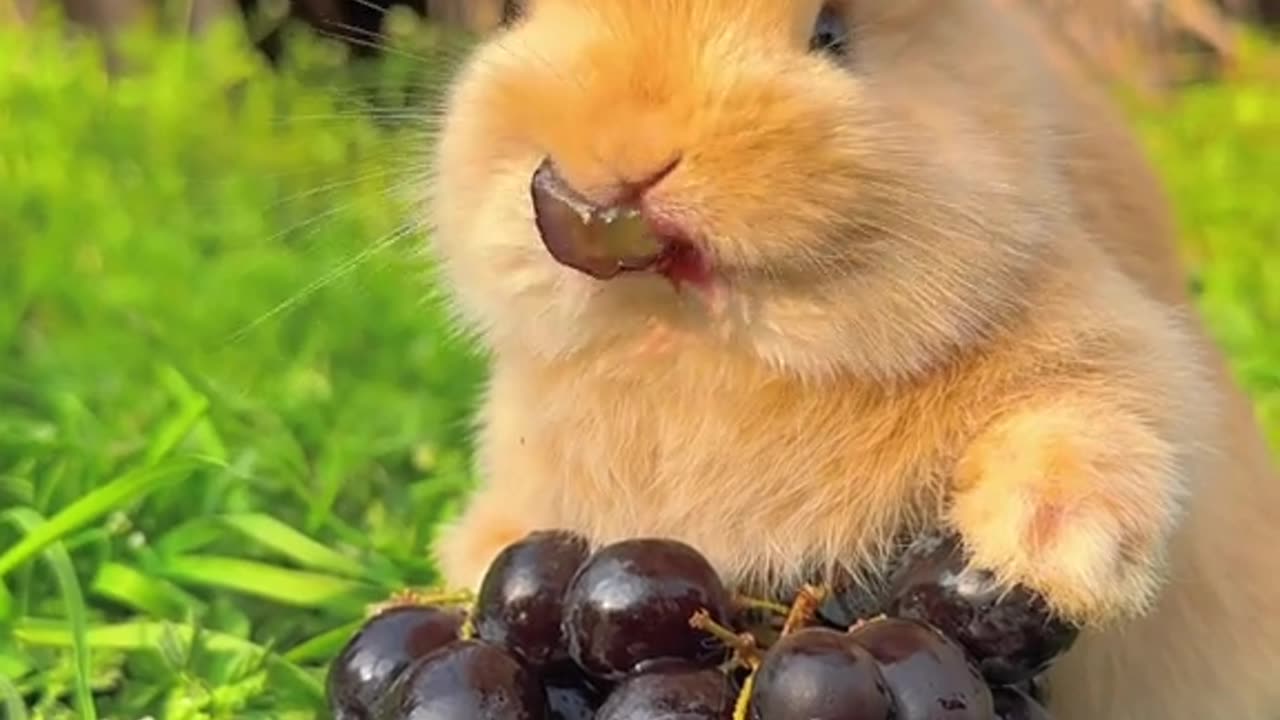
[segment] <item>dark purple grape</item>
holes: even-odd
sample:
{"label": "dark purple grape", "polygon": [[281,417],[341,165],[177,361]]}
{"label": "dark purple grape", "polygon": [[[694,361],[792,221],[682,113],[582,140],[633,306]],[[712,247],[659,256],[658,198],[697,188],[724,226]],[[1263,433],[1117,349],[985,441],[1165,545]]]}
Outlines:
{"label": "dark purple grape", "polygon": [[967,657],[963,649],[935,629],[915,621],[895,618],[879,618],[865,623],[850,631],[849,638],[867,650],[876,660],[883,676],[895,698],[900,712],[898,720],[990,720],[993,712],[993,702],[989,688]]}
{"label": "dark purple grape", "polygon": [[593,720],[596,712],[604,701],[608,691],[588,676],[572,662],[563,662],[550,666],[543,671],[542,678],[548,697],[550,709],[550,720]]}
{"label": "dark purple grape", "polygon": [[548,158],[540,164],[531,178],[530,191],[536,226],[546,250],[559,263],[599,279],[609,279],[621,273],[648,268],[659,260],[664,247],[636,208],[605,208],[596,205],[567,183]]}
{"label": "dark purple grape", "polygon": [[581,688],[575,687],[547,685],[546,689],[550,711],[549,720],[593,720],[596,716],[597,704],[588,692]]}
{"label": "dark purple grape", "polygon": [[658,718],[671,718],[681,720],[732,720],[738,692],[725,674],[717,669],[687,665],[682,667],[665,666],[660,669],[632,675],[617,686],[595,716],[595,720],[654,720]]}
{"label": "dark purple grape", "polygon": [[580,567],[588,558],[590,550],[586,538],[564,531],[538,531],[507,547],[492,562],[481,584],[477,600],[474,623],[477,637],[510,649],[531,667],[538,668],[567,658],[561,623],[564,597],[569,584]]}
{"label": "dark purple grape", "polygon": [[1048,687],[1048,679],[1046,675],[1038,675],[1032,678],[1008,685],[992,685],[992,687],[1007,687],[1012,689],[1027,696],[1041,705],[1047,705],[1049,700]]}
{"label": "dark purple grape", "polygon": [[1027,694],[1013,687],[1002,687],[993,689],[995,716],[997,720],[1052,720],[1051,715],[1043,706]]}
{"label": "dark purple grape", "polygon": [[862,620],[878,615],[882,611],[884,600],[884,574],[855,575],[849,571],[841,569],[820,581],[811,584],[827,586],[828,590],[816,610],[815,620],[824,625],[844,630]]}
{"label": "dark purple grape", "polygon": [[326,680],[328,702],[335,720],[368,720],[376,702],[401,673],[414,661],[455,640],[464,620],[464,614],[460,611],[435,607],[406,605],[392,608],[368,619],[348,641],[330,665]]}
{"label": "dark purple grape", "polygon": [[672,658],[707,665],[728,655],[724,647],[705,632],[691,627],[688,621],[703,608],[715,621],[723,624],[729,612],[730,596],[710,563],[690,545],[670,539],[630,539],[597,550],[573,579],[565,600],[564,628],[570,657],[587,672],[601,679],[619,680],[650,662]]}
{"label": "dark purple grape", "polygon": [[986,573],[966,568],[962,545],[957,536],[947,535],[925,537],[910,550],[892,581],[887,614],[926,622],[959,643],[972,655],[984,677],[996,684],[1013,684],[1042,673],[1074,644],[1079,628],[1052,615],[1041,597],[1020,585],[1002,594],[1002,588]]}
{"label": "dark purple grape", "polygon": [[1047,675],[1041,674],[1014,686],[1019,690],[1030,697],[1038,703],[1047,706],[1050,700],[1048,679]]}
{"label": "dark purple grape", "polygon": [[479,640],[458,640],[414,662],[393,685],[384,702],[379,704],[378,720],[548,720],[549,714],[545,689],[534,673],[528,669],[512,654],[499,646]]}
{"label": "dark purple grape", "polygon": [[876,661],[869,651],[851,640],[846,633],[822,627],[808,627],[783,637],[765,655],[758,670],[750,700],[751,717],[755,720],[896,720],[899,716],[896,702]]}

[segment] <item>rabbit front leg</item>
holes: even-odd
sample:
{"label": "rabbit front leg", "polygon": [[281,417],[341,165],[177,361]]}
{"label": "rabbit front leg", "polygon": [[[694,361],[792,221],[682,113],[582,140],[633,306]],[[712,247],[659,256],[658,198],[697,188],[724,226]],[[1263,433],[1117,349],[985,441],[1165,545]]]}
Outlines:
{"label": "rabbit front leg", "polygon": [[1156,431],[1157,423],[1098,397],[1074,397],[1033,402],[1003,414],[972,443],[959,463],[950,519],[965,540],[973,567],[989,571],[1004,585],[1020,584],[1042,594],[1049,605],[1062,617],[1081,624],[1101,623],[1142,614],[1153,604],[1163,581],[1166,543],[1180,516],[1187,481],[1175,447]]}

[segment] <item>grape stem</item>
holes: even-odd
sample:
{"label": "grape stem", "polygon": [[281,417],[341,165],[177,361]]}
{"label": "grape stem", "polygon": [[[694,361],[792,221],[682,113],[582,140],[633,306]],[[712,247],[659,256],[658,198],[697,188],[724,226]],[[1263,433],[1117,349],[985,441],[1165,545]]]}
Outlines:
{"label": "grape stem", "polygon": [[827,595],[826,588],[806,584],[798,592],[787,614],[787,618],[781,631],[781,636],[784,637],[810,624],[813,620],[819,607]]}
{"label": "grape stem", "polygon": [[476,635],[475,618],[478,613],[479,601],[476,597],[467,605],[463,622],[459,630],[459,638],[462,640],[470,640],[474,639]]}
{"label": "grape stem", "polygon": [[468,612],[459,630],[458,634],[459,640],[470,640],[474,639],[476,632],[473,620],[473,613]]}
{"label": "grape stem", "polygon": [[719,640],[734,651],[739,663],[752,670],[759,666],[760,660],[760,654],[755,637],[750,633],[737,633],[713,620],[707,610],[701,609],[692,616],[689,622],[690,626],[708,633]]}
{"label": "grape stem", "polygon": [[387,599],[370,606],[367,610],[368,616],[376,616],[388,610],[408,606],[426,606],[449,607],[469,605],[475,601],[475,595],[471,590],[449,591],[422,591],[408,588],[395,591]]}
{"label": "grape stem", "polygon": [[769,600],[755,598],[741,594],[736,594],[733,599],[734,604],[740,608],[766,611],[772,613],[785,617],[790,613],[790,607],[784,604]]}
{"label": "grape stem", "polygon": [[756,672],[754,669],[746,678],[738,696],[733,713],[733,720],[749,720],[750,699],[754,688],[756,677]]}

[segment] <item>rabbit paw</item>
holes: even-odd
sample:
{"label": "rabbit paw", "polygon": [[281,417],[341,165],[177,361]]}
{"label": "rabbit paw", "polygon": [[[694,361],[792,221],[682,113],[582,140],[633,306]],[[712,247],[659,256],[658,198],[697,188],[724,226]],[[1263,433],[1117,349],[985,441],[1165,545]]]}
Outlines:
{"label": "rabbit paw", "polygon": [[1083,405],[1078,402],[1016,412],[996,423],[969,448],[959,465],[950,519],[965,541],[973,567],[989,570],[1005,586],[1020,584],[1042,595],[1049,606],[1062,617],[1081,624],[1099,623],[1141,614],[1154,602],[1161,584],[1165,541],[1176,521],[1183,484],[1171,448],[1134,417],[1097,405]]}

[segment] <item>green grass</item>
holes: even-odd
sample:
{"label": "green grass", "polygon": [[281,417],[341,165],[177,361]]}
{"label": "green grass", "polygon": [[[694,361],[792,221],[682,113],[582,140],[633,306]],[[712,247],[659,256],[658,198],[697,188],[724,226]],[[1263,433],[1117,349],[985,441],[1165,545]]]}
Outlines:
{"label": "green grass", "polygon": [[[202,45],[142,39],[151,58],[109,86],[90,47],[67,48],[44,35],[0,37],[0,57],[20,59],[0,79],[0,239],[0,652],[0,705],[33,702],[32,717],[88,717],[94,693],[100,717],[307,717],[319,707],[318,670],[365,605],[400,587],[435,581],[426,553],[433,528],[469,482],[467,412],[483,371],[478,359],[448,333],[407,204],[407,184],[421,173],[427,138],[423,127],[378,125],[356,111],[373,100],[367,78],[347,80],[318,43],[303,43],[289,73],[277,78],[226,35]],[[385,82],[383,101],[404,83]]]}
{"label": "green grass", "polygon": [[[92,48],[56,42],[52,33],[0,33],[0,382],[0,718],[319,718],[324,665],[368,604],[401,587],[436,581],[426,553],[435,527],[470,484],[468,415],[484,371],[480,358],[448,330],[403,190],[422,171],[428,137],[425,125],[377,122],[353,109],[374,101],[395,108],[401,88],[438,77],[404,56],[374,77],[348,77],[323,45],[300,38],[288,71],[272,75],[228,33],[197,45],[166,38],[140,38],[148,55],[124,78],[108,83]],[[1275,434],[1280,428],[1280,334],[1280,277],[1280,91],[1260,78],[1190,92],[1171,109],[1138,113],[1145,135],[1175,191],[1206,312]],[[393,108],[383,118],[411,117]]]}
{"label": "green grass", "polygon": [[1189,89],[1181,93],[1168,108],[1135,108],[1135,119],[1175,201],[1184,237],[1184,250],[1196,285],[1200,290],[1200,306],[1218,340],[1227,351],[1240,378],[1252,396],[1274,447],[1280,447],[1280,48],[1252,42],[1245,47],[1244,66],[1232,82]]}

